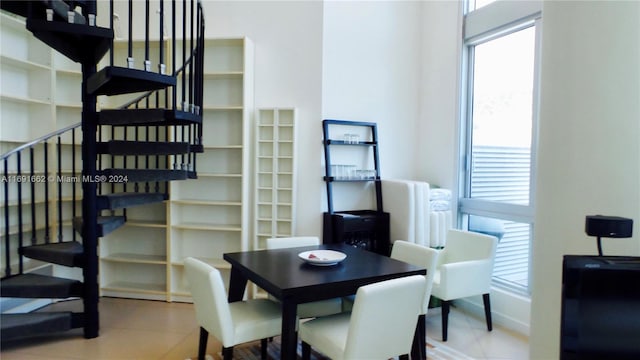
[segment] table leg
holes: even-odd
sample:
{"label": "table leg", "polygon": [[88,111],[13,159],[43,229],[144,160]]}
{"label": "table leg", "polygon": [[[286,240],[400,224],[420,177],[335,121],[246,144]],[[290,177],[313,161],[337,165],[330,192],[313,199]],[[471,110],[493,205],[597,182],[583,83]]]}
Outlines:
{"label": "table leg", "polygon": [[294,360],[297,358],[297,334],[296,330],[297,310],[297,304],[286,299],[282,301],[282,319],[281,342],[281,359]]}
{"label": "table leg", "polygon": [[241,274],[236,268],[232,267],[230,274],[230,281],[229,286],[228,301],[231,302],[242,301],[244,296],[245,289],[248,281],[246,277]]}

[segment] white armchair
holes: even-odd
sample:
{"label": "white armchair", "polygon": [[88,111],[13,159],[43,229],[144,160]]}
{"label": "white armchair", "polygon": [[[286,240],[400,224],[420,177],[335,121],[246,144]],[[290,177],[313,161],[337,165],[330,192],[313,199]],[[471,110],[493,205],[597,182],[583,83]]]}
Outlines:
{"label": "white armchair", "polygon": [[241,301],[229,303],[223,281],[220,272],[208,264],[194,258],[190,257],[184,261],[187,278],[189,282],[196,312],[196,318],[200,328],[198,359],[204,360],[209,332],[223,344],[223,359],[228,360],[233,359],[233,346],[242,343],[261,339],[262,350],[261,358],[266,360],[266,339],[280,334],[282,321],[280,306],[272,301],[264,299]]}
{"label": "white armchair", "polygon": [[488,332],[492,330],[492,325],[490,303],[490,287],[496,251],[498,241],[496,237],[473,232],[450,229],[447,234],[446,245],[440,254],[437,269],[435,273],[433,286],[432,295],[442,300],[442,333],[443,341],[447,341],[449,307],[452,300],[462,298],[479,295],[483,296],[485,314]]}

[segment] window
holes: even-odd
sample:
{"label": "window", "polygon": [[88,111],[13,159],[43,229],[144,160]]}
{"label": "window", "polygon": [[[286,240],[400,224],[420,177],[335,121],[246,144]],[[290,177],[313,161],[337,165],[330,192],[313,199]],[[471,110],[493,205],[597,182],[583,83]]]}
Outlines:
{"label": "window", "polygon": [[494,1],[490,3],[484,0],[482,12],[471,11],[465,17],[465,97],[462,124],[462,158],[460,184],[460,226],[464,228],[497,236],[499,241],[494,272],[494,283],[522,293],[528,293],[530,253],[534,215],[534,185],[532,180],[535,169],[537,115],[537,62],[540,13],[538,6],[514,6],[513,2]]}
{"label": "window", "polygon": [[496,1],[497,0],[470,0],[469,2],[469,6],[470,10],[476,10],[487,5]]}

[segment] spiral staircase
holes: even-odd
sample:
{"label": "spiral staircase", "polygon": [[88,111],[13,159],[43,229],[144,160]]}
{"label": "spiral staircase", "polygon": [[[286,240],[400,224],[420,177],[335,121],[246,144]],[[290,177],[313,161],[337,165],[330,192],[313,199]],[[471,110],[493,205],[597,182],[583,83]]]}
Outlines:
{"label": "spiral staircase", "polygon": [[[32,312],[1,315],[1,343],[83,327],[85,339],[99,336],[98,242],[101,238],[126,223],[126,208],[160,202],[168,198],[168,182],[196,178],[196,154],[202,151],[202,123],[204,28],[202,5],[196,0],[155,0],[151,9],[150,2],[128,0],[128,18],[114,12],[114,2],[90,0],[78,1],[47,0],[31,1],[1,1],[1,9],[25,18],[26,28],[38,39],[65,56],[81,65],[82,73],[81,93],[82,101],[81,123],[60,130],[0,155],[0,171],[4,180],[0,186],[2,213],[2,274],[0,293],[3,298],[22,299],[53,299],[82,298],[83,312]],[[145,60],[132,59],[133,22],[145,21]],[[37,270],[47,268],[47,264],[81,269],[82,279],[55,277]],[[129,33],[121,43],[128,43],[128,54],[122,54],[114,49],[114,21],[124,20]],[[115,109],[98,109],[98,96],[113,96],[134,93],[133,99]],[[61,146],[61,138],[72,144],[70,150]],[[157,69],[152,69],[151,58],[158,59]],[[141,6],[142,14],[133,11]],[[149,28],[159,22],[156,29]]]}

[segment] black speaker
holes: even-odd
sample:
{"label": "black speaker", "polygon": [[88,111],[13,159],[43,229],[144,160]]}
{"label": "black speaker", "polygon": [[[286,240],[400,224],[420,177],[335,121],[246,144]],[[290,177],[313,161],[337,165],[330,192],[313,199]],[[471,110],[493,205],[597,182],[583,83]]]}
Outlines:
{"label": "black speaker", "polygon": [[605,237],[614,238],[627,238],[632,236],[633,220],[628,218],[613,216],[594,215],[592,216],[586,216],[585,231],[589,236]]}

